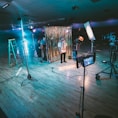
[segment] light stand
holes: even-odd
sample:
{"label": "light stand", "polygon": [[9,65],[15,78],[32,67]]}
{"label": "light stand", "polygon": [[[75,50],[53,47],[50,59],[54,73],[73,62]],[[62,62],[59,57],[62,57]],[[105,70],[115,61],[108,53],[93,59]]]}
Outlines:
{"label": "light stand", "polygon": [[34,52],[36,50],[35,41],[34,35],[32,31],[32,36],[33,42],[33,46]]}
{"label": "light stand", "polygon": [[28,73],[27,77],[30,81],[31,80],[31,76],[29,72],[28,63],[27,56],[26,55],[26,51],[24,45],[25,42],[24,37],[24,33],[23,22],[21,18],[20,21],[20,22],[22,34],[23,46],[24,58],[26,63],[27,75]]}
{"label": "light stand", "polygon": [[[83,84],[81,88],[82,97],[80,93],[80,105],[81,103],[80,107],[81,109],[80,113],[76,113],[77,118],[83,118],[84,110],[84,103],[85,89],[85,67],[91,65],[95,63],[95,54],[91,55],[88,55],[84,57],[81,59],[81,63],[84,68],[83,80]],[[77,67],[78,69],[78,66]]]}
{"label": "light stand", "polygon": [[84,71],[83,80],[83,84],[81,88],[82,96],[82,100],[80,95],[80,98],[81,100],[80,101],[81,106],[80,104],[81,108],[81,109],[80,113],[76,112],[76,118],[83,118],[84,112],[84,103],[85,89],[85,65],[84,67]]}
{"label": "light stand", "polygon": [[[93,32],[89,22],[85,22],[87,23],[84,23],[84,26],[86,31],[89,38],[90,41],[91,39],[91,54],[93,55],[86,55],[88,56],[81,58],[83,59],[79,59],[83,62],[81,62],[84,68],[83,82],[83,86],[81,87],[82,95],[82,100],[81,103],[82,101],[81,105],[82,109],[81,107],[81,113],[76,113],[76,117],[79,118],[83,118],[84,112],[84,103],[85,89],[85,67],[90,65],[93,64],[94,64],[96,57],[96,53],[94,47],[94,40],[96,40]],[[76,62],[77,67],[78,69],[78,58]]]}
{"label": "light stand", "polygon": [[95,52],[94,45],[94,40],[91,40],[91,53],[94,53]]}
{"label": "light stand", "polygon": [[82,111],[81,118],[83,118],[84,108],[84,101],[85,89],[85,66],[84,68],[84,74],[83,81],[83,85],[82,89],[83,87],[82,91],[83,89],[82,101]]}

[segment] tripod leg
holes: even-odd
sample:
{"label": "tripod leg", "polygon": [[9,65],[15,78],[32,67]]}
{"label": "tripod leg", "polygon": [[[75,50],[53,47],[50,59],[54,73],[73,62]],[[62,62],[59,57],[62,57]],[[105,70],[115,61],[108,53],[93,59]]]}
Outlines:
{"label": "tripod leg", "polygon": [[107,73],[104,71],[110,68],[110,66],[106,68],[96,74],[97,75],[99,75],[101,73]]}
{"label": "tripod leg", "polygon": [[118,79],[118,74],[115,68],[115,66],[116,65],[112,64],[111,75],[114,74],[116,79],[117,77]]}

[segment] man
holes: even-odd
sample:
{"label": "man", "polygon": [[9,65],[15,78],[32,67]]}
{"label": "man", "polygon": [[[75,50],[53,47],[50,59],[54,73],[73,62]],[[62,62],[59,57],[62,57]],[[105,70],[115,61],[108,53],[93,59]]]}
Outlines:
{"label": "man", "polygon": [[41,45],[41,39],[38,39],[38,40],[36,44],[36,49],[38,57],[42,63],[42,58]]}
{"label": "man", "polygon": [[82,43],[84,40],[85,39],[81,36],[79,36],[76,40],[76,56],[78,56],[78,52],[80,49],[80,47]]}
{"label": "man", "polygon": [[60,52],[61,63],[66,62],[66,54],[67,48],[67,44],[64,38],[63,37],[59,40],[58,44],[59,54]]}
{"label": "man", "polygon": [[41,40],[41,41],[42,52],[43,60],[47,61],[46,48],[46,38],[44,36]]}

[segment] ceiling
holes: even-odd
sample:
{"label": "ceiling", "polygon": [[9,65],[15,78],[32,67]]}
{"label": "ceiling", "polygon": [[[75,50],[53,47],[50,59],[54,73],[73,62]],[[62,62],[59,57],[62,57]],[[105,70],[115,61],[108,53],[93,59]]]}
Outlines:
{"label": "ceiling", "polygon": [[[83,23],[87,21],[93,21],[97,22],[104,21],[112,19],[118,20],[118,12],[117,14],[118,8],[118,0],[0,0],[0,30],[8,29],[19,26],[19,20],[23,19],[22,20],[24,25],[29,26],[29,25],[33,25],[36,27],[38,27],[46,25],[70,25],[74,23]],[[5,8],[5,4],[8,4],[7,8],[6,6]]]}

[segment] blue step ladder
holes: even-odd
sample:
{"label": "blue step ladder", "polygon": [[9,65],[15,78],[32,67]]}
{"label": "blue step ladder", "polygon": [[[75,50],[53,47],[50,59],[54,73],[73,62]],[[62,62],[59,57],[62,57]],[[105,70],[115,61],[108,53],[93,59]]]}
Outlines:
{"label": "blue step ladder", "polygon": [[16,57],[17,53],[17,49],[16,40],[14,39],[8,39],[8,63],[10,67],[14,65],[17,65],[17,55]]}

